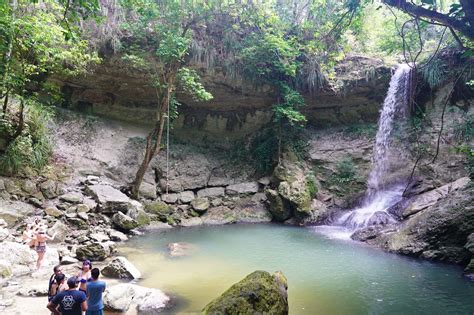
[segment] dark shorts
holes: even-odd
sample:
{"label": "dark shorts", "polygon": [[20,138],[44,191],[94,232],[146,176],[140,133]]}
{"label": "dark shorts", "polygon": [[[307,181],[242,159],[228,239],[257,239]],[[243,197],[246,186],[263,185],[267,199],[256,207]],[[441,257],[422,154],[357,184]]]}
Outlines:
{"label": "dark shorts", "polygon": [[37,245],[35,249],[37,253],[45,253],[46,251],[46,246],[44,245]]}
{"label": "dark shorts", "polygon": [[87,310],[86,313],[86,315],[101,315],[105,314],[103,312],[103,310],[93,311]]}

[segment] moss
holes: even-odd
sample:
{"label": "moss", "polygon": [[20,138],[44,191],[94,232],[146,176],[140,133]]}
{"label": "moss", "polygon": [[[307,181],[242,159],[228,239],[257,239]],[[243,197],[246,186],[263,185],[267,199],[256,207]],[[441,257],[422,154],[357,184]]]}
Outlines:
{"label": "moss", "polygon": [[145,210],[146,212],[157,216],[159,220],[164,221],[166,221],[167,217],[173,213],[172,208],[167,204],[163,202],[159,201],[154,201],[156,202],[152,202],[145,205]]}
{"label": "moss", "polygon": [[318,189],[316,185],[316,180],[315,176],[311,174],[311,175],[306,176],[306,190],[308,194],[309,194],[311,199],[313,199],[315,198],[318,191]]}
{"label": "moss", "polygon": [[288,314],[287,287],[287,282],[285,277],[280,273],[273,275],[265,271],[255,271],[239,282],[235,284],[226,291],[219,297],[208,304],[202,311],[203,314]]}
{"label": "moss", "polygon": [[141,210],[140,210],[137,215],[136,220],[139,224],[140,226],[149,225],[151,221],[150,216],[145,212]]}

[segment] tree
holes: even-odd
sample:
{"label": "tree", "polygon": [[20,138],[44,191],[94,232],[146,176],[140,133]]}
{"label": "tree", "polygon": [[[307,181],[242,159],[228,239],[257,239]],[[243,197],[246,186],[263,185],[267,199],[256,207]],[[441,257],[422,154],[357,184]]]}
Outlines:
{"label": "tree", "polygon": [[467,38],[472,41],[474,41],[474,2],[471,0],[459,0],[459,3],[455,3],[451,4],[449,12],[445,13],[439,11],[436,0],[422,0],[416,5],[413,1],[401,0],[383,0],[383,3],[395,8],[399,9],[415,18],[422,19],[431,23],[448,27],[453,31],[458,31]]}
{"label": "tree", "polygon": [[129,30],[134,34],[134,42],[126,46],[127,52],[125,58],[137,67],[148,73],[151,81],[156,90],[157,100],[157,112],[153,128],[147,136],[144,157],[136,173],[135,178],[131,184],[130,192],[132,197],[137,198],[139,194],[139,189],[152,158],[160,152],[164,128],[170,110],[170,106],[177,103],[174,95],[177,85],[181,84],[184,90],[189,93],[197,100],[208,100],[212,97],[199,82],[199,78],[196,72],[185,67],[190,43],[190,38],[193,26],[207,18],[210,14],[208,1],[199,1],[187,0],[183,1],[167,0],[156,2],[152,0],[125,0],[123,4],[129,11],[139,15],[129,26]]}
{"label": "tree", "polygon": [[[67,39],[65,34],[72,31],[62,25],[64,9],[54,0],[46,0],[36,4],[32,4],[27,1],[12,0],[11,3],[3,2],[0,5],[0,69],[3,75],[0,87],[0,95],[3,99],[3,107],[2,114],[7,130],[5,147],[7,151],[17,138],[21,136],[25,127],[25,120],[24,116],[26,105],[34,103],[34,89],[39,90],[43,82],[42,78],[47,74],[56,73],[66,75],[74,75],[86,71],[89,63],[99,61],[95,54],[89,53],[87,42],[74,38]],[[9,106],[12,97],[19,100],[18,117],[14,117],[14,112],[10,117]]]}

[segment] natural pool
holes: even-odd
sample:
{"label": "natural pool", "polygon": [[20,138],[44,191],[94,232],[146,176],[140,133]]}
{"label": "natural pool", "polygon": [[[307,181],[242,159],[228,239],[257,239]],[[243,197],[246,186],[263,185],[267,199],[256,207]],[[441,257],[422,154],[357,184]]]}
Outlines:
{"label": "natural pool", "polygon": [[[155,231],[131,240],[121,250],[142,272],[144,279],[139,284],[160,289],[179,298],[180,303],[173,309],[172,313],[187,313],[198,312],[210,301],[250,273],[256,270],[265,270],[272,273],[277,270],[282,270],[288,280],[290,314],[474,314],[474,284],[463,279],[459,267],[431,263],[391,254],[350,241],[331,239],[309,228],[270,225],[240,225],[212,226]],[[197,250],[192,256],[173,258],[169,257],[166,245],[171,242],[187,242],[197,245]]]}

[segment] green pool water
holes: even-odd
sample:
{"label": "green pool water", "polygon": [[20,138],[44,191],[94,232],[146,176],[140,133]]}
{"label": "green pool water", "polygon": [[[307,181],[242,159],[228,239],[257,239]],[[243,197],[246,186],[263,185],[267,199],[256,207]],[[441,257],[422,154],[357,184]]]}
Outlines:
{"label": "green pool water", "polygon": [[[143,274],[141,285],[158,288],[176,297],[177,305],[169,312],[182,314],[199,312],[205,305],[248,274],[256,270],[283,271],[288,280],[290,314],[474,314],[474,284],[462,278],[460,267],[432,263],[391,254],[347,240],[332,239],[310,228],[300,228],[277,225],[229,225],[225,226],[186,228],[152,232],[131,240],[120,250]],[[190,257],[169,258],[167,247],[169,242],[189,242],[198,248]]]}

